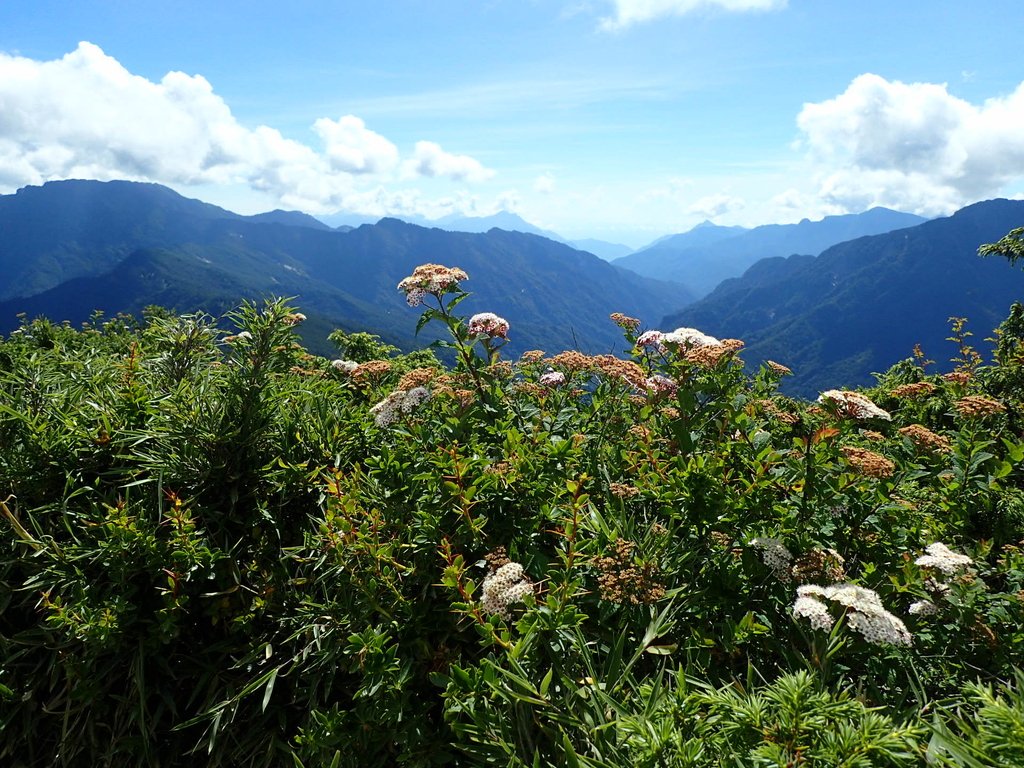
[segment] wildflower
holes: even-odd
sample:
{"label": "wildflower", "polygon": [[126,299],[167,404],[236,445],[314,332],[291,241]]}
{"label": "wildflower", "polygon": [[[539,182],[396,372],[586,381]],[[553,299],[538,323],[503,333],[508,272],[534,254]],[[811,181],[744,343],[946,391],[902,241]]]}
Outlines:
{"label": "wildflower", "polygon": [[509,322],[493,313],[486,312],[476,314],[471,317],[467,326],[468,332],[472,335],[485,335],[492,338],[497,337],[507,339],[507,335],[509,328]]}
{"label": "wildflower", "polygon": [[731,353],[739,351],[745,343],[737,339],[727,339],[720,342],[693,346],[687,349],[683,356],[689,362],[704,368],[714,368],[720,361]]}
{"label": "wildflower", "polygon": [[949,452],[952,448],[950,440],[933,432],[920,424],[913,424],[899,429],[899,433],[908,439],[918,450],[934,453]]}
{"label": "wildflower", "polygon": [[817,402],[832,405],[841,418],[851,418],[861,420],[872,418],[879,418],[885,420],[891,420],[891,415],[876,405],[867,397],[859,393],[849,391],[829,390],[821,393]]}
{"label": "wildflower", "polygon": [[602,599],[611,602],[634,605],[654,602],[664,597],[665,589],[657,580],[657,568],[652,562],[640,565],[633,563],[634,542],[618,538],[610,555],[595,559],[595,565],[601,573],[598,579]]}
{"label": "wildflower", "polygon": [[609,486],[610,493],[618,498],[627,499],[635,497],[641,494],[641,490],[632,485],[616,482],[612,482]]}
{"label": "wildflower", "polygon": [[849,464],[859,473],[868,477],[883,478],[892,476],[895,470],[894,463],[880,454],[866,449],[852,446],[843,446],[841,450]]}
{"label": "wildflower", "polygon": [[335,369],[341,372],[351,374],[359,367],[359,363],[349,360],[339,359],[331,360],[331,366]]}
{"label": "wildflower", "polygon": [[381,378],[391,370],[391,363],[385,360],[372,360],[360,364],[352,371],[352,376],[356,381],[361,383],[373,380],[377,380]]}
{"label": "wildflower", "polygon": [[980,417],[1004,411],[1006,406],[996,400],[982,396],[967,396],[955,402],[955,405],[961,415],[968,418],[975,417]]}
{"label": "wildflower", "polygon": [[622,313],[617,312],[610,315],[610,319],[617,325],[627,331],[634,331],[639,327],[640,323],[639,319],[627,316]]}
{"label": "wildflower", "polygon": [[937,614],[939,610],[934,603],[928,600],[918,600],[911,604],[908,609],[908,614],[913,615],[925,616]]}
{"label": "wildflower", "polygon": [[794,616],[808,619],[813,629],[825,631],[830,631],[834,625],[834,619],[830,613],[826,604],[815,597],[800,595],[799,591],[805,587],[799,587],[798,596],[793,606]]}
{"label": "wildflower", "polygon": [[571,373],[582,371],[590,371],[593,367],[593,362],[590,357],[575,350],[567,350],[553,356],[549,361],[551,365],[562,368]]}
{"label": "wildflower", "polygon": [[304,322],[307,318],[305,314],[298,312],[290,313],[283,316],[282,321],[285,325],[294,326]]}
{"label": "wildflower", "polygon": [[792,370],[786,366],[771,360],[767,360],[765,364],[768,369],[774,374],[779,376],[792,375]]}
{"label": "wildflower", "polygon": [[438,296],[451,289],[458,287],[458,283],[469,278],[463,270],[436,264],[425,264],[416,267],[411,275],[405,278],[398,284],[397,288],[406,294],[407,303],[411,306],[419,306],[427,294]]}
{"label": "wildflower", "polygon": [[526,575],[522,565],[513,561],[509,561],[490,571],[482,583],[482,594],[481,607],[487,613],[497,615],[505,619],[511,618],[510,608],[512,604],[520,602],[528,595],[534,594],[534,586]]}
{"label": "wildflower", "polygon": [[650,330],[643,333],[637,338],[636,347],[651,348],[660,353],[664,353],[665,348],[662,342],[664,335],[661,331],[655,330]]}
{"label": "wildflower", "polygon": [[716,338],[708,335],[694,328],[682,327],[676,329],[670,333],[663,335],[661,339],[662,343],[671,343],[686,347],[696,347],[718,345],[722,343]]}
{"label": "wildflower", "polygon": [[925,381],[903,384],[895,388],[890,393],[893,397],[913,399],[930,394],[937,388],[933,383]]}
{"label": "wildflower", "polygon": [[371,408],[370,412],[374,417],[375,424],[381,428],[388,427],[397,421],[402,414],[409,414],[424,402],[430,399],[431,393],[427,388],[420,386],[407,391],[401,389],[397,389]]}
{"label": "wildflower", "polygon": [[673,379],[659,374],[656,374],[644,380],[645,388],[654,396],[673,396],[678,389],[678,385]]}
{"label": "wildflower", "polygon": [[541,386],[549,388],[553,388],[561,386],[565,383],[566,379],[565,374],[558,371],[551,370],[544,373],[540,376],[538,381]]}
{"label": "wildflower", "polygon": [[780,581],[790,581],[790,568],[793,556],[780,540],[773,538],[759,537],[751,540],[750,544],[760,551],[764,564],[769,567]]}
{"label": "wildflower", "polygon": [[799,583],[807,583],[813,581],[822,581],[831,584],[843,581],[846,577],[844,568],[845,560],[839,553],[830,548],[816,548],[796,558],[790,572]]}
{"label": "wildflower", "polygon": [[398,384],[398,389],[409,390],[423,386],[433,381],[439,372],[436,368],[422,367],[413,369],[404,374]]}
{"label": "wildflower", "polygon": [[543,359],[545,353],[541,350],[528,350],[521,355],[520,360],[523,363],[535,363]]}
{"label": "wildflower", "polygon": [[943,380],[954,384],[961,385],[967,384],[972,378],[971,373],[967,371],[959,370],[951,372],[941,375]]}
{"label": "wildflower", "polygon": [[[826,601],[836,604],[844,609],[848,624],[869,642],[878,645],[888,644],[909,646],[912,642],[912,636],[900,619],[885,610],[877,593],[871,590],[848,583],[832,586],[804,585],[797,588],[797,599],[793,607],[794,615],[808,619],[816,629],[830,629],[834,623]],[[813,606],[811,602],[817,602],[819,606]]]}
{"label": "wildflower", "polygon": [[636,388],[641,388],[645,378],[645,372],[638,364],[630,360],[623,360],[612,355],[597,355],[591,358],[592,365],[602,374],[610,379],[616,379]]}
{"label": "wildflower", "polygon": [[224,343],[232,343],[238,341],[250,341],[252,338],[252,334],[247,331],[242,331],[235,335],[230,335],[223,338]]}
{"label": "wildflower", "polygon": [[951,551],[947,546],[940,542],[936,542],[925,548],[926,555],[919,556],[914,562],[919,566],[927,568],[935,568],[948,576],[969,568],[974,562],[970,557]]}

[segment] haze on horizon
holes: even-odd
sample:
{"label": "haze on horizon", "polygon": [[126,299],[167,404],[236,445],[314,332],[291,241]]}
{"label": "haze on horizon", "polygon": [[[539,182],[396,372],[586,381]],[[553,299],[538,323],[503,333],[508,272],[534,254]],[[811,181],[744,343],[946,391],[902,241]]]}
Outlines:
{"label": "haze on horizon", "polygon": [[640,246],[663,234],[686,231],[703,219],[749,226],[860,211],[878,205],[932,217],[992,196],[1024,197],[1024,65],[998,52],[1016,50],[1017,0],[991,0],[983,8],[949,0],[836,4],[803,0],[496,0],[467,8],[413,1],[349,7],[313,0],[288,11],[272,2],[176,3],[173,7],[37,0],[0,6],[0,193],[58,178],[149,180],[244,214],[284,207],[323,216],[335,212],[433,219],[452,214],[483,216],[505,209],[569,238],[592,237]]}

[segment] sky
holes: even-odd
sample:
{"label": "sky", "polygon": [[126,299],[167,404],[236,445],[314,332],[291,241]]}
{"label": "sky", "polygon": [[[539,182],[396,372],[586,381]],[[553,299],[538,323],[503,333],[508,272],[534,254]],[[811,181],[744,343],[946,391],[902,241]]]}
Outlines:
{"label": "sky", "polygon": [[326,216],[339,212],[433,218],[454,214],[481,216],[505,209],[568,238],[591,237],[636,247],[704,221],[750,226],[866,210],[876,204],[933,217],[993,196],[1024,197],[1024,4],[1017,0],[518,0],[271,1],[5,0],[0,1],[0,193],[64,178],[129,179],[165,184],[180,192],[245,214],[280,208]]}

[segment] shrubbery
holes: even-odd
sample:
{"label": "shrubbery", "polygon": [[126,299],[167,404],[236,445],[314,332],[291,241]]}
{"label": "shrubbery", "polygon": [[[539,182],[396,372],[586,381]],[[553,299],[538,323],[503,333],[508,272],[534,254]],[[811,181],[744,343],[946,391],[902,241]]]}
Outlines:
{"label": "shrubbery", "polygon": [[98,318],[81,331],[34,319],[0,343],[0,689],[0,761],[12,766],[340,765],[820,766],[1021,765],[1024,694],[1019,672],[1024,641],[1024,437],[1021,433],[1023,309],[1014,306],[990,367],[971,354],[959,325],[959,369],[940,377],[918,356],[896,366],[870,392],[826,392],[818,403],[792,401],[775,392],[786,367],[773,362],[747,377],[739,361],[742,344],[687,330],[640,333],[639,321],[617,314],[631,358],[530,352],[514,363],[500,359],[508,325],[494,315],[459,318],[465,276],[458,270],[426,266],[402,283],[412,305],[426,303],[421,322],[447,326],[454,365],[445,369],[429,352],[403,356],[363,334],[332,336],[345,356],[334,362],[309,355],[294,339],[303,316],[283,302],[244,306],[222,327],[210,317],[151,312],[143,321]]}

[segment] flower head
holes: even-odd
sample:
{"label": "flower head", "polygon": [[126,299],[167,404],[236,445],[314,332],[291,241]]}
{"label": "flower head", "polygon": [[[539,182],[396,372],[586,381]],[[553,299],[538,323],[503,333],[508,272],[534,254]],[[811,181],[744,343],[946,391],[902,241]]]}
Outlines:
{"label": "flower head", "polygon": [[558,371],[551,370],[544,373],[540,376],[538,381],[541,386],[552,388],[562,386],[566,380],[565,374]]}
{"label": "flower head", "polygon": [[352,373],[359,367],[359,363],[349,360],[339,359],[331,360],[331,366],[336,370],[346,373]]}
{"label": "flower head", "polygon": [[511,617],[511,605],[521,601],[528,595],[533,594],[534,588],[532,583],[525,573],[523,566],[517,562],[509,561],[487,574],[482,583],[482,594],[481,607],[486,613],[494,614],[506,619]]}
{"label": "flower head", "polygon": [[509,330],[509,324],[505,319],[500,317],[493,313],[487,312],[475,314],[471,317],[468,323],[467,329],[470,334],[475,335],[485,335],[492,338],[497,337],[507,339],[507,334]]}
{"label": "flower head", "polygon": [[868,397],[856,392],[839,390],[829,390],[821,393],[817,402],[831,405],[841,417],[862,420],[876,418],[891,421],[891,414],[875,405]]}
{"label": "flower head", "polygon": [[973,560],[968,556],[953,552],[944,544],[940,542],[935,542],[924,549],[927,554],[918,557],[915,562],[918,566],[937,569],[948,576],[966,569],[974,564]]}
{"label": "flower head", "polygon": [[435,264],[424,264],[415,268],[412,274],[401,281],[397,287],[406,294],[407,301],[410,306],[418,306],[428,293],[438,296],[453,288],[457,288],[459,282],[468,279],[467,275],[462,269]]}
{"label": "flower head", "polygon": [[[845,612],[847,623],[870,643],[878,645],[898,645],[909,646],[912,642],[912,635],[901,620],[886,610],[876,592],[850,583],[844,583],[832,586],[805,585],[797,588],[797,598],[793,608],[795,616],[808,619],[815,629],[831,629],[834,621],[829,609],[829,603],[835,604]],[[812,602],[819,603],[815,607]]]}

